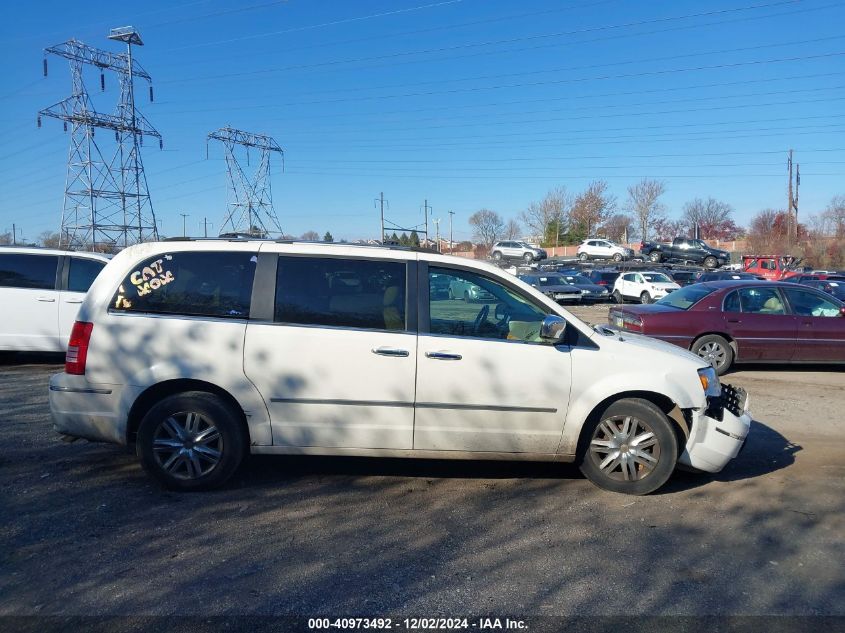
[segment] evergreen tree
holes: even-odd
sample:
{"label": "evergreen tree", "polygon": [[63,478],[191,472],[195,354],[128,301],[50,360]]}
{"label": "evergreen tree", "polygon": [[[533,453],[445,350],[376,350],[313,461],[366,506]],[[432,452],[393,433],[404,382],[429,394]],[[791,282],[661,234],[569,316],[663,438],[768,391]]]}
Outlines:
{"label": "evergreen tree", "polygon": [[419,247],[420,245],[420,241],[419,236],[415,230],[412,231],[408,240],[410,246]]}
{"label": "evergreen tree", "polygon": [[334,241],[332,234],[328,231],[327,230],[323,238],[323,241],[326,242],[330,243]]}

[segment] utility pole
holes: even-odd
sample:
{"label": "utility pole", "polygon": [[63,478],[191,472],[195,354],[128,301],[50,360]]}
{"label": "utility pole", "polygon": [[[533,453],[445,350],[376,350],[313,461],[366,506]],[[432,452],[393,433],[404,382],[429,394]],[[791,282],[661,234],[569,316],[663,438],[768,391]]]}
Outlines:
{"label": "utility pole", "polygon": [[436,249],[439,254],[440,250],[440,236],[439,229],[440,219],[433,219],[433,223],[435,224],[436,230],[436,239],[435,243],[436,245]]}
{"label": "utility pole", "polygon": [[189,214],[180,213],[180,214],[183,218],[183,237],[187,237],[186,230],[186,218],[189,217]]}
{"label": "utility pole", "polygon": [[452,230],[453,224],[453,216],[456,214],[451,210],[447,213],[449,213],[449,243],[450,255],[453,251],[453,234]]}
{"label": "utility pole", "polygon": [[425,239],[427,240],[429,239],[428,222],[428,212],[431,207],[427,203],[427,199],[425,199],[424,204],[425,229]]}
{"label": "utility pole", "polygon": [[208,238],[208,227],[209,225],[213,226],[213,223],[208,222],[207,217],[204,217],[202,222],[198,223],[203,226],[204,237]]}
{"label": "utility pole", "polygon": [[16,225],[17,224],[13,223],[13,227],[12,234],[13,245],[17,246],[16,245],[16,236],[17,232]]}
{"label": "utility pole", "polygon": [[[380,211],[380,216],[381,220],[380,225],[380,234],[379,241],[382,245],[385,241],[384,220],[384,210],[385,202],[387,202],[384,198],[384,193],[380,191],[380,196],[374,202],[379,205]],[[389,201],[388,206],[389,208]]]}
{"label": "utility pole", "polygon": [[793,232],[792,224],[793,226],[793,151],[791,148],[788,153],[787,165],[788,173],[788,196],[787,219],[787,239],[790,244],[792,240]]}

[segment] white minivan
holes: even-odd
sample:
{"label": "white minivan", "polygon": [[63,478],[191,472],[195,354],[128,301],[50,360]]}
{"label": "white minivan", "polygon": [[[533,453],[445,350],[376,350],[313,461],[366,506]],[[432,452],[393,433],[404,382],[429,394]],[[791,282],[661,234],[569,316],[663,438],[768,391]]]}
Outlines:
{"label": "white minivan", "polygon": [[[70,340],[65,371],[50,379],[50,406],[56,430],[62,435],[134,446],[145,469],[167,487],[180,490],[208,489],[229,480],[246,454],[368,456],[577,462],[585,475],[602,488],[632,494],[647,494],[664,484],[678,465],[716,473],[739,453],[750,427],[746,392],[720,383],[713,369],[700,358],[680,348],[645,337],[589,327],[535,289],[489,264],[412,249],[247,240],[187,240],[136,245],[118,254],[96,280],[82,306]],[[485,292],[473,303],[431,289],[445,281],[479,286]]]}
{"label": "white minivan", "polygon": [[95,253],[78,252],[32,247],[0,246],[0,304],[2,311],[0,318],[0,351],[22,351],[61,352],[65,351],[70,333],[80,306],[90,285],[109,260],[107,256]]}

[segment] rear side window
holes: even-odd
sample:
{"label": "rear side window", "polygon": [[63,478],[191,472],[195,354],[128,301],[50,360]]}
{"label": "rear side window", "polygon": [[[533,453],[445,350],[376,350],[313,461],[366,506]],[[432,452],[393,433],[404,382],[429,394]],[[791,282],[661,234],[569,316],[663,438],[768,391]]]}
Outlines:
{"label": "rear side window", "polygon": [[87,292],[94,280],[105,265],[105,262],[86,258],[72,257],[70,259],[68,275],[68,285],[67,290],[73,292]]}
{"label": "rear side window", "polygon": [[114,311],[152,313],[229,318],[247,318],[256,263],[256,254],[247,252],[216,252],[181,252],[159,255],[139,263],[124,279],[114,297],[111,307]]}
{"label": "rear side window", "polygon": [[406,330],[406,267],[405,262],[360,260],[335,258],[280,256],[278,260],[274,321],[293,324],[343,327],[396,331]]}
{"label": "rear side window", "polygon": [[58,260],[58,256],[48,255],[22,254],[0,254],[0,286],[5,287],[50,290],[55,289]]}

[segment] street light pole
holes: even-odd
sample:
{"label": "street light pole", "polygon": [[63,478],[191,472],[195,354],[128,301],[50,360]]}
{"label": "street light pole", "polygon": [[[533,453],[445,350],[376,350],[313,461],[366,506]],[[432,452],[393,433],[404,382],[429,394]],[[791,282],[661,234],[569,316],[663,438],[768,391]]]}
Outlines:
{"label": "street light pole", "polygon": [[451,210],[447,213],[449,213],[449,245],[450,255],[453,251],[453,233],[452,229],[453,225],[453,216],[456,214]]}

